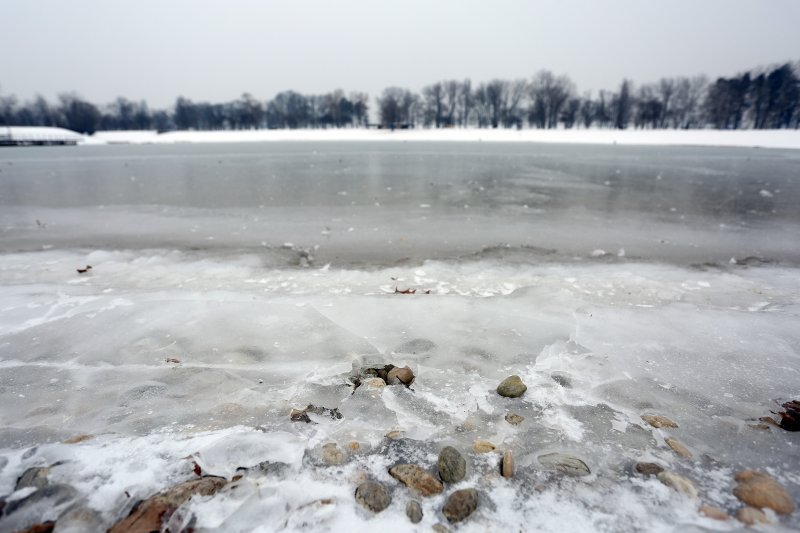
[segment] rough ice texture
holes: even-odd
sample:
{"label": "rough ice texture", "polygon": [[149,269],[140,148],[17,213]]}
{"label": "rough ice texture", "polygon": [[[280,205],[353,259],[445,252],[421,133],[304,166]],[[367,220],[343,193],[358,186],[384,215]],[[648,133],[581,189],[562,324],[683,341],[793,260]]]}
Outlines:
{"label": "rough ice texture", "polygon": [[[452,152],[437,166],[446,148],[358,145],[345,153],[333,145],[313,155],[320,145],[202,146],[11,149],[1,153],[0,274],[0,493],[19,514],[0,527],[18,531],[32,520],[52,519],[75,499],[72,522],[101,532],[129,514],[135,502],[204,474],[243,478],[212,496],[192,497],[170,516],[169,530],[222,531],[406,531],[412,527],[404,511],[413,494],[388,473],[396,464],[415,464],[433,474],[441,447],[459,448],[468,463],[466,478],[440,494],[420,499],[422,531],[446,520],[441,510],[452,490],[478,489],[480,506],[457,526],[460,531],[667,531],[725,527],[698,513],[699,505],[714,505],[734,517],[742,504],[734,497],[735,472],[751,468],[773,476],[795,502],[800,501],[796,434],[777,429],[756,432],[750,425],[798,393],[800,274],[797,268],[797,152],[717,149],[675,149],[493,146]],[[417,378],[411,386],[350,387],[353,368],[388,363],[410,367]],[[696,502],[654,478],[633,473],[635,463],[654,463],[691,481],[699,496]],[[358,504],[354,489],[366,481],[382,483],[392,495],[391,505],[377,515]],[[592,474],[575,478],[540,464],[538,457],[555,453],[579,457]],[[48,466],[49,491],[32,505],[33,486],[14,490],[19,476],[29,468]],[[478,438],[514,453],[514,477],[502,478],[498,455],[469,452]],[[340,410],[343,419],[308,414],[315,424],[291,422],[290,410],[312,404]],[[212,185],[238,171],[256,174],[254,180],[229,181],[256,198],[229,197]],[[497,383],[518,373],[529,389],[512,402],[495,394]],[[677,428],[653,428],[641,419],[651,413],[679,422]],[[670,436],[693,450],[692,459],[680,458],[663,443]],[[333,441],[344,456],[329,465],[319,457]],[[775,518],[788,529],[800,528],[800,512]],[[397,286],[430,289],[432,293],[396,294]],[[516,205],[541,199],[539,213]],[[512,411],[525,419],[516,427],[504,419]],[[261,209],[258,193],[277,197]],[[363,168],[365,179],[346,180]],[[287,178],[264,181],[273,171]],[[627,215],[613,226],[614,212]]]}

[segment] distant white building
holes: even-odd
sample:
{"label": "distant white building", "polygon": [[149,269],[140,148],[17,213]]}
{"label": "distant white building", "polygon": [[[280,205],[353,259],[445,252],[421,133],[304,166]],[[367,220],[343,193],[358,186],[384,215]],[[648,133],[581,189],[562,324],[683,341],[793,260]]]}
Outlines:
{"label": "distant white building", "polygon": [[38,127],[16,126],[0,126],[0,146],[18,146],[41,145],[74,145],[84,140],[84,136],[76,132],[67,129],[55,127]]}

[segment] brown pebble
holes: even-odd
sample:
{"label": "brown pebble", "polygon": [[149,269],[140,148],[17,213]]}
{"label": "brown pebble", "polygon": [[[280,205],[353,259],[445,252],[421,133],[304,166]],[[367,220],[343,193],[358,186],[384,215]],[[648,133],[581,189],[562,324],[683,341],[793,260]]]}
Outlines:
{"label": "brown pebble", "polygon": [[51,521],[48,521],[31,526],[26,529],[21,530],[17,530],[17,533],[50,533],[54,530],[55,522]]}
{"label": "brown pebble", "polygon": [[494,451],[496,448],[496,446],[490,442],[486,440],[479,439],[474,442],[473,449],[476,453],[488,453]]}
{"label": "brown pebble", "polygon": [[663,471],[665,471],[663,467],[655,463],[645,462],[638,462],[635,466],[635,471],[643,475],[657,475]]}
{"label": "brown pebble", "polygon": [[743,523],[751,526],[760,523],[770,523],[765,513],[759,509],[751,507],[744,507],[737,512],[737,519]]}
{"label": "brown pebble", "polygon": [[678,426],[675,422],[668,418],[663,416],[657,415],[644,415],[640,417],[646,422],[653,427],[658,428],[678,428]]}
{"label": "brown pebble", "polygon": [[727,520],[731,517],[722,509],[718,507],[706,505],[702,505],[698,510],[699,513],[704,516],[711,519],[723,521]]}
{"label": "brown pebble", "polygon": [[478,503],[478,493],[476,489],[464,489],[453,492],[448,498],[442,510],[443,515],[452,523],[461,521],[468,517],[477,509]]}
{"label": "brown pebble", "polygon": [[746,470],[736,474],[735,479],[738,483],[733,492],[736,497],[747,505],[758,508],[769,508],[780,514],[789,514],[795,511],[795,504],[791,497],[784,487],[771,477],[764,473],[753,470]]}
{"label": "brown pebble", "polygon": [[505,419],[509,424],[514,425],[519,425],[524,421],[524,417],[520,415],[513,413],[509,413],[505,415]]}
{"label": "brown pebble", "polygon": [[684,445],[672,437],[665,438],[665,442],[675,453],[684,458],[692,458],[692,453]]}
{"label": "brown pebble", "polygon": [[352,441],[347,444],[347,447],[349,451],[354,453],[360,451],[361,447],[359,442],[355,441]]}
{"label": "brown pebble", "polygon": [[501,475],[506,478],[511,478],[514,474],[514,464],[513,455],[511,450],[506,450],[502,457],[501,464]]}
{"label": "brown pebble", "polygon": [[389,470],[390,475],[407,486],[414,492],[425,497],[441,493],[443,490],[443,485],[432,475],[423,469],[416,465],[408,464],[400,464],[393,467]]}
{"label": "brown pebble", "polygon": [[390,385],[402,384],[408,386],[412,384],[415,378],[414,372],[407,366],[402,368],[398,367],[394,367],[388,372],[386,381]]}
{"label": "brown pebble", "polygon": [[194,495],[210,496],[214,494],[226,484],[228,480],[220,477],[209,476],[182,483],[165,490],[149,498],[132,509],[129,515],[118,522],[108,530],[108,533],[122,533],[160,531],[163,525],[177,508]]}
{"label": "brown pebble", "polygon": [[63,441],[64,444],[75,444],[89,440],[95,437],[89,434],[81,434],[69,438]]}

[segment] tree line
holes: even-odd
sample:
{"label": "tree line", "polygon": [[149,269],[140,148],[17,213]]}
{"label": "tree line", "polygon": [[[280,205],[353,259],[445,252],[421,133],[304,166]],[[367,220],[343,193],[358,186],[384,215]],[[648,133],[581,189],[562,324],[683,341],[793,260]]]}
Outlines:
{"label": "tree line", "polygon": [[799,63],[756,69],[729,78],[721,77],[711,83],[705,76],[664,78],[657,82],[636,86],[629,80],[623,80],[616,90],[579,94],[570,77],[542,70],[530,79],[503,80],[497,79],[473,86],[471,80],[445,80],[428,85],[418,92],[399,87],[387,87],[376,100],[378,124],[369,124],[369,98],[366,93],[337,90],[319,95],[306,95],[293,91],[283,91],[264,103],[246,92],[237,100],[225,103],[196,102],[180,96],[169,109],[150,110],[146,102],[135,102],[122,97],[107,105],[98,106],[73,93],[60,94],[54,104],[40,96],[21,103],[12,95],[0,95],[0,125],[39,126],[58,126],[85,133],[101,130],[230,130],[276,128],[326,128],[365,127],[412,128],[419,127],[540,128],[693,129],[710,127],[720,129],[761,129],[800,128],[800,67]]}

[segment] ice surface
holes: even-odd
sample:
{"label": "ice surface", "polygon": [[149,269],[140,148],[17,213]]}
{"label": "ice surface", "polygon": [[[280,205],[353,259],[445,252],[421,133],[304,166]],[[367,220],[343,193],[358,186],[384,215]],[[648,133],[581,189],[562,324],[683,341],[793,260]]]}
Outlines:
{"label": "ice surface", "polygon": [[159,134],[154,131],[101,131],[85,139],[87,144],[116,143],[210,143],[233,142],[306,141],[377,141],[500,142],[524,142],[557,143],[648,145],[761,147],[766,148],[800,148],[800,134],[795,130],[639,130],[579,129],[560,130],[464,129],[423,129],[398,131],[336,128],[331,129],[277,130],[197,131],[181,131]]}
{"label": "ice surface", "polygon": [[[743,467],[767,471],[800,502],[800,454],[794,433],[751,428],[782,401],[799,397],[800,307],[795,156],[785,154],[729,168],[704,152],[691,172],[681,150],[665,158],[685,165],[679,176],[719,173],[714,190],[642,186],[669,172],[669,165],[642,162],[654,153],[633,151],[621,160],[595,153],[593,161],[622,166],[617,202],[602,183],[616,174],[563,163],[578,152],[564,152],[540,170],[501,164],[513,151],[482,155],[463,167],[466,176],[450,185],[445,154],[420,155],[415,147],[409,152],[370,153],[337,183],[302,184],[302,172],[273,189],[282,206],[259,208],[258,199],[237,197],[203,180],[197,197],[182,206],[168,183],[157,193],[154,163],[137,170],[137,181],[121,180],[117,151],[74,159],[75,152],[12,153],[0,172],[3,229],[0,238],[0,494],[17,503],[35,493],[14,486],[26,468],[51,466],[48,479],[54,493],[0,520],[0,529],[20,528],[69,508],[69,524],[105,529],[130,511],[138,500],[198,475],[244,476],[213,496],[192,498],[170,518],[170,530],[221,531],[365,530],[407,531],[413,529],[403,510],[412,495],[388,474],[389,467],[407,460],[433,470],[440,447],[455,445],[467,458],[467,478],[441,495],[423,499],[422,532],[445,520],[440,509],[452,489],[474,487],[480,491],[480,508],[457,530],[612,531],[733,530],[737,522],[714,522],[696,512],[701,503],[737,512],[733,475]],[[353,369],[388,363],[412,368],[417,377],[412,387],[352,388]],[[631,470],[636,461],[655,462],[693,480],[701,495],[695,501]],[[394,502],[377,516],[355,503],[354,488],[367,478],[388,486]],[[542,467],[536,458],[547,453],[571,454],[588,464],[592,475],[573,479]],[[478,438],[513,451],[517,472],[511,480],[499,476],[499,453],[477,454],[471,449]],[[107,187],[84,200],[66,195],[60,202],[41,192],[82,179]],[[518,374],[529,388],[518,400],[499,397],[494,388],[510,374]],[[542,197],[526,199],[549,214],[534,224],[522,218],[518,195],[529,187]],[[312,404],[340,410],[342,418],[310,414],[313,423],[291,422],[290,411]],[[639,417],[657,413],[679,422],[676,429],[654,429]],[[471,166],[505,169],[497,184],[469,173]],[[663,441],[674,436],[692,452],[693,459],[680,459]],[[353,209],[344,203],[379,195],[380,208]],[[181,168],[175,155],[149,146],[171,172]],[[386,159],[417,169],[405,183]],[[246,153],[237,172],[265,173]],[[263,155],[285,169],[301,155]],[[355,179],[371,161],[382,180]],[[663,253],[658,231],[669,233],[674,253]],[[129,183],[144,184],[139,200],[131,201]],[[518,427],[503,420],[510,411],[526,418]],[[799,528],[794,514],[773,527]],[[336,443],[342,455],[326,460],[328,443]],[[328,169],[337,155],[322,156]],[[723,192],[731,201],[712,203]],[[225,206],[210,205],[215,193]],[[558,185],[539,188],[549,177]]]}

